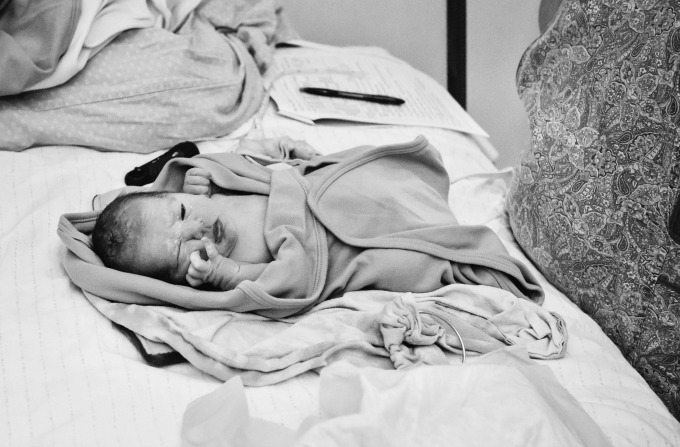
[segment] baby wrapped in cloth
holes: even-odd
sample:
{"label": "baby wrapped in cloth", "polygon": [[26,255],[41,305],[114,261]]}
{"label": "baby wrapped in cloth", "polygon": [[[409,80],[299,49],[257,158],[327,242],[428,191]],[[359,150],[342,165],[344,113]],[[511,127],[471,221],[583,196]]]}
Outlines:
{"label": "baby wrapped in cloth", "polygon": [[[152,185],[153,190],[181,191],[186,171],[193,166],[209,170],[213,183],[224,189],[268,196],[264,235],[273,259],[256,280],[240,282],[233,290],[222,291],[192,288],[106,268],[90,248],[89,235],[97,218],[98,212],[63,215],[58,232],[67,247],[63,265],[72,280],[88,294],[119,303],[171,306],[192,310],[221,310],[240,313],[253,312],[261,316],[277,319],[303,314],[326,300],[357,290],[376,289],[397,292],[432,292],[448,284],[489,286],[507,291],[527,304],[543,302],[543,292],[527,268],[508,254],[495,234],[485,226],[459,226],[448,205],[449,179],[437,151],[422,136],[412,142],[378,147],[360,147],[339,153],[293,164],[290,169],[272,170],[252,162],[240,155],[228,153],[172,160]],[[551,313],[543,312],[550,321],[546,326],[563,328]],[[556,352],[563,353],[563,345]]]}

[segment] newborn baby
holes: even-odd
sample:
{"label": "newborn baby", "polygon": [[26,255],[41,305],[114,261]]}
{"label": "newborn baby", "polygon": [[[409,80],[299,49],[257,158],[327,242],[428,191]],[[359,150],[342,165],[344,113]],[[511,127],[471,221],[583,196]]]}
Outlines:
{"label": "newborn baby", "polygon": [[[188,284],[194,287],[208,284],[221,290],[229,290],[242,281],[256,279],[273,258],[266,246],[263,233],[267,200],[267,195],[244,194],[219,188],[211,182],[209,170],[192,168],[186,171],[182,193],[160,192],[138,192],[119,196],[100,214],[92,234],[93,248],[107,266],[123,271],[140,274],[178,284]],[[319,154],[304,141],[284,137],[255,142],[243,139],[236,153],[255,154],[270,157],[293,157],[305,160]]]}
{"label": "newborn baby", "polygon": [[101,213],[92,235],[94,249],[106,265],[118,270],[141,274],[175,283],[187,283],[196,288],[206,283],[222,290],[229,290],[245,279],[255,280],[272,259],[263,237],[267,196],[251,194],[232,194],[225,190],[213,194],[209,171],[199,168],[192,168],[187,171],[183,193],[157,192],[130,193],[116,199]]}
{"label": "newborn baby", "polygon": [[[288,140],[288,152],[308,160],[292,162],[286,169],[271,170],[236,154],[215,154],[171,161],[148,192],[119,196],[98,215],[91,234],[93,250],[107,267],[136,275],[127,279],[101,271],[97,272],[112,279],[104,285],[92,284],[100,295],[137,297],[140,292],[161,299],[171,299],[163,286],[140,281],[138,274],[208,292],[200,297],[210,305],[242,311],[272,309],[281,314],[302,311],[326,299],[357,290],[382,290],[398,292],[429,292],[451,283],[480,284],[506,289],[518,296],[540,302],[544,293],[524,264],[509,256],[497,236],[486,226],[459,225],[448,205],[449,179],[438,152],[422,137],[411,142],[379,147],[360,147],[326,156],[319,156],[305,143]],[[172,289],[176,302],[196,304],[197,295]],[[209,295],[214,291],[223,291],[226,295]],[[85,222],[79,215],[73,221]]]}

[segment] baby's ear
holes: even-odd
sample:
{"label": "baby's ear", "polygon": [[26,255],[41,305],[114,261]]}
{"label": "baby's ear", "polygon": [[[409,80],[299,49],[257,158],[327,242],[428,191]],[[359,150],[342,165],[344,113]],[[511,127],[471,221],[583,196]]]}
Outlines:
{"label": "baby's ear", "polygon": [[145,189],[145,187],[133,186],[127,186],[120,188],[116,189],[100,194],[94,196],[92,200],[92,210],[97,211],[104,209],[106,206],[119,196],[143,190]]}

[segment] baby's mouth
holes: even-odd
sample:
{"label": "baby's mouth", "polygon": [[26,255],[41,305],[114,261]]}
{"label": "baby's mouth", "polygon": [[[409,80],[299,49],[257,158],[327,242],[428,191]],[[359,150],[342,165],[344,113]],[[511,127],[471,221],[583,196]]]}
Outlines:
{"label": "baby's mouth", "polygon": [[214,222],[213,227],[213,231],[214,243],[217,244],[221,243],[224,237],[224,227],[219,219],[218,219]]}

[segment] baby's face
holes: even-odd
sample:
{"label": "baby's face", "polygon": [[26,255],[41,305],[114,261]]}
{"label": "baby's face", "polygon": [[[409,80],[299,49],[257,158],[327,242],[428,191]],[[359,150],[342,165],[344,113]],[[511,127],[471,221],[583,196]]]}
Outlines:
{"label": "baby's face", "polygon": [[202,238],[206,237],[215,244],[218,252],[225,257],[229,256],[235,244],[237,236],[227,209],[220,209],[216,202],[204,196],[179,193],[170,193],[161,198],[147,198],[140,201],[132,212],[137,213],[142,223],[142,232],[137,254],[141,263],[146,266],[168,272],[173,283],[186,283],[185,279],[190,263],[190,254],[195,251],[199,251],[203,259],[207,259]]}

